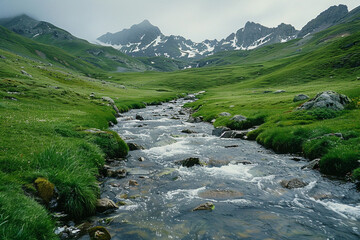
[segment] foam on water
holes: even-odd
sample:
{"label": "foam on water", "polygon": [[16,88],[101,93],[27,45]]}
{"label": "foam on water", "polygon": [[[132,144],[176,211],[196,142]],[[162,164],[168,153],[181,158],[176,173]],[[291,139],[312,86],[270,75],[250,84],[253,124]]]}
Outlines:
{"label": "foam on water", "polygon": [[354,206],[340,203],[329,201],[324,201],[312,199],[314,201],[322,205],[326,208],[338,214],[344,218],[350,218],[350,219],[355,221],[360,219],[360,205]]}

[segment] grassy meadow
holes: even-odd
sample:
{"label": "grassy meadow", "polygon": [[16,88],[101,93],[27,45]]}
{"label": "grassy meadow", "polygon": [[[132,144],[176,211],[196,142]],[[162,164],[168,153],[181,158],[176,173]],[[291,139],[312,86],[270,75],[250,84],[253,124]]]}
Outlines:
{"label": "grassy meadow", "polygon": [[[204,120],[209,122],[215,119],[214,125],[240,129],[260,125],[258,129],[249,133],[248,137],[280,153],[299,153],[310,159],[321,158],[320,169],[323,173],[360,180],[360,170],[358,161],[360,157],[360,67],[359,22],[337,26],[320,33],[309,39],[295,40],[287,43],[268,46],[251,51],[240,51],[217,54],[201,61],[209,63],[207,67],[165,73],[155,72],[117,73],[98,68],[57,48],[32,41],[0,29],[8,38],[0,39],[0,158],[0,239],[58,239],[54,232],[56,222],[47,206],[36,201],[34,181],[40,177],[49,180],[57,188],[59,208],[73,219],[81,219],[94,213],[99,190],[96,178],[106,159],[126,156],[128,150],[126,144],[115,134],[108,130],[109,122],[116,123],[115,110],[101,97],[111,97],[120,111],[143,107],[148,103],[167,101],[185,93],[191,93],[206,90],[198,101],[186,105],[196,110],[193,116],[203,116]],[[353,102],[342,112],[320,111],[295,111],[302,102],[292,102],[296,94],[306,94],[313,98],[318,92],[332,90],[350,97]],[[219,117],[220,112],[228,112],[233,115],[241,114],[248,118],[246,125],[237,125],[228,117]],[[91,128],[101,129],[97,134],[84,131]],[[342,133],[343,139],[329,135],[329,133]],[[278,89],[286,92],[274,94]]]}

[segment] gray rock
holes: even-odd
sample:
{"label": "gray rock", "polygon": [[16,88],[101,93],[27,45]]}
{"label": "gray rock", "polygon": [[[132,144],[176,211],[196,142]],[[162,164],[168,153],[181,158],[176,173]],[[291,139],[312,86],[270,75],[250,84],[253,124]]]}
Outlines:
{"label": "gray rock", "polygon": [[293,100],[293,102],[303,101],[304,100],[309,99],[309,96],[308,96],[304,94],[298,94],[300,95],[296,95]]}
{"label": "gray rock", "polygon": [[223,138],[240,138],[242,139],[247,135],[248,131],[243,131],[229,130],[231,131],[226,131],[222,133],[220,137]]}
{"label": "gray rock", "polygon": [[231,115],[231,114],[227,112],[223,112],[218,115],[220,116],[225,116],[230,117]]}
{"label": "gray rock", "polygon": [[107,198],[101,198],[103,199],[98,199],[96,203],[96,210],[99,212],[104,212],[108,210],[113,210],[118,208],[118,206],[111,200]]}
{"label": "gray rock", "polygon": [[128,146],[130,151],[142,150],[146,149],[145,148],[135,143],[127,143]]}
{"label": "gray rock", "polygon": [[187,121],[187,122],[192,123],[199,123],[203,121],[203,119],[200,115],[200,117],[195,117],[195,118],[191,116],[190,116],[188,120]]}
{"label": "gray rock", "polygon": [[125,178],[127,174],[127,173],[126,169],[119,169],[115,170],[111,169],[108,169],[106,173],[106,174],[108,177],[117,178]]}
{"label": "gray rock", "polygon": [[230,119],[233,121],[238,122],[242,122],[247,120],[248,119],[244,116],[240,115],[236,115],[232,118]]}
{"label": "gray rock", "polygon": [[319,165],[320,159],[315,159],[311,161],[307,164],[300,168],[303,169],[318,169],[319,167]]}
{"label": "gray rock", "polygon": [[113,99],[109,97],[102,97],[102,100],[107,102],[112,105],[115,105],[115,103]]}
{"label": "gray rock", "polygon": [[141,162],[145,161],[145,158],[144,157],[140,157],[137,159]]}
{"label": "gray rock", "polygon": [[32,78],[32,75],[28,73],[24,70],[21,70],[21,72],[24,76],[25,75],[29,77]]}
{"label": "gray rock", "polygon": [[268,90],[262,92],[266,94],[267,93],[272,93],[272,91]]}
{"label": "gray rock", "polygon": [[278,90],[273,93],[276,94],[287,92],[284,90]]}
{"label": "gray rock", "polygon": [[301,105],[298,109],[301,110],[308,110],[312,109],[323,108],[330,109],[338,111],[343,110],[345,105],[351,102],[351,101],[347,96],[337,93],[333,91],[328,91],[317,94],[316,97]]}
{"label": "gray rock", "polygon": [[199,158],[187,158],[187,159],[176,161],[175,164],[180,165],[182,165],[184,167],[192,167],[196,165],[202,165],[202,163],[201,163]]}
{"label": "gray rock", "polygon": [[302,181],[296,178],[289,180],[282,180],[280,183],[282,187],[289,189],[302,188],[308,185],[309,184],[305,183]]}
{"label": "gray rock", "polygon": [[212,135],[218,136],[219,137],[226,131],[230,131],[230,128],[224,127],[218,127],[212,130]]}
{"label": "gray rock", "polygon": [[185,129],[180,132],[184,133],[189,134],[197,133],[197,132],[189,129]]}
{"label": "gray rock", "polygon": [[6,57],[2,55],[0,55],[1,60],[2,59],[6,59]]}
{"label": "gray rock", "polygon": [[212,202],[208,202],[203,204],[202,204],[194,208],[192,211],[207,210],[212,210],[216,207],[215,206]]}

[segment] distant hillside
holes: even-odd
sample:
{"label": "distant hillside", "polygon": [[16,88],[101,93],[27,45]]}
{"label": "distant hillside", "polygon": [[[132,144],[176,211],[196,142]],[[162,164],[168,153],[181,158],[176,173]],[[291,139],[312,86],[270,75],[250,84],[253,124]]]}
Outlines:
{"label": "distant hillside", "polygon": [[13,18],[3,19],[0,20],[0,24],[16,33],[28,38],[30,38],[35,41],[51,45],[58,47],[82,60],[87,62],[96,67],[109,71],[136,71],[157,70],[154,68],[144,64],[144,63],[126,55],[110,47],[106,47],[93,44],[90,43],[85,40],[77,38],[68,32],[53,25],[47,22],[38,21],[26,15],[21,15]]}

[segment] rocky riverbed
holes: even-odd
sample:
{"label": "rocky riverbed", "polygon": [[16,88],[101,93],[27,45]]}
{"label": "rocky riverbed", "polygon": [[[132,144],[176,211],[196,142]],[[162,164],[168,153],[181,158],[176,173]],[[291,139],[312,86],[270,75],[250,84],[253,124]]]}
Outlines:
{"label": "rocky riverbed", "polygon": [[[206,123],[188,123],[189,115],[182,107],[188,100],[179,99],[165,104],[127,112],[118,119],[118,123],[114,128],[124,140],[137,146],[125,161],[108,162],[107,170],[111,173],[120,172],[103,179],[101,197],[110,199],[120,207],[97,214],[93,220],[108,229],[113,239],[301,239],[360,239],[360,197],[353,183],[327,179],[318,172],[302,167],[308,163],[305,159],[288,155],[280,155],[264,148],[255,142],[238,139],[222,138],[212,135],[213,125]],[[89,239],[88,235],[80,239]]]}

